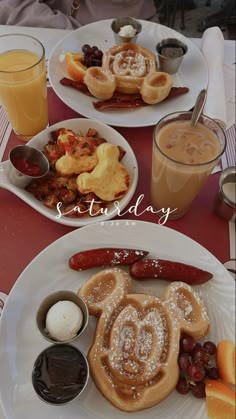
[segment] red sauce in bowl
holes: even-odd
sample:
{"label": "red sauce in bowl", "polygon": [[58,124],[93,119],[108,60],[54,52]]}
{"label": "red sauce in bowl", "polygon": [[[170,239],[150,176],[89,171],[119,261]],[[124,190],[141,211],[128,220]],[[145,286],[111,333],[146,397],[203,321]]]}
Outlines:
{"label": "red sauce in bowl", "polygon": [[14,167],[22,173],[29,176],[34,177],[40,176],[43,173],[41,168],[37,165],[24,158],[18,158],[13,161],[13,163]]}

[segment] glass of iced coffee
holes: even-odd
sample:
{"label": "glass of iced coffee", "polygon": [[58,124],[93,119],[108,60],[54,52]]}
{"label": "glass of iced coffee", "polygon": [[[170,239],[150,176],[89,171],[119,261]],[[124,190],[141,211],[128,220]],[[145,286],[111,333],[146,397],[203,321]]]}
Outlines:
{"label": "glass of iced coffee", "polygon": [[151,205],[157,211],[163,209],[171,209],[169,219],[176,219],[182,217],[188,210],[192,202],[199,192],[223,153],[226,145],[226,140],[224,132],[220,126],[214,120],[202,114],[195,128],[190,125],[192,112],[176,112],[166,116],[160,120],[154,128],[153,139],[152,169],[151,184]]}

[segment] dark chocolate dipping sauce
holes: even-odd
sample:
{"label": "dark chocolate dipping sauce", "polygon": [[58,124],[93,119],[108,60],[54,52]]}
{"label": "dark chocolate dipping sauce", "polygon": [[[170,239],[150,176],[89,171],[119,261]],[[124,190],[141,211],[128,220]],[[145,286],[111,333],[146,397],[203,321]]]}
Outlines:
{"label": "dark chocolate dipping sauce", "polygon": [[35,362],[32,374],[32,380],[34,388],[39,397],[48,403],[56,405],[65,404],[73,400],[83,389],[86,383],[88,375],[88,368],[87,363],[80,351],[71,345],[62,344],[58,345],[53,345],[42,352],[38,357]]}

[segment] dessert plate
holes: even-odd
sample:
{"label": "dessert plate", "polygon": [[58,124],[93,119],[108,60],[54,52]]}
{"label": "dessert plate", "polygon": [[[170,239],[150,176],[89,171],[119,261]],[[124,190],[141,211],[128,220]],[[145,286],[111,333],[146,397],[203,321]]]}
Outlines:
{"label": "dessert plate", "polygon": [[49,58],[48,73],[50,82],[54,90],[61,100],[71,108],[82,115],[101,121],[109,125],[117,126],[130,127],[149,126],[154,125],[163,117],[168,114],[177,110],[187,111],[192,108],[201,89],[206,88],[208,83],[208,69],[204,58],[198,47],[187,38],[172,29],[162,25],[146,21],[141,21],[143,29],[138,38],[138,43],[156,53],[155,48],[158,42],[165,38],[177,38],[188,46],[188,51],[181,65],[177,74],[173,75],[173,86],[185,86],[189,88],[189,92],[181,96],[165,101],[156,105],[147,106],[136,109],[112,109],[104,111],[98,111],[94,109],[92,102],[97,100],[77,91],[72,88],[66,87],[60,84],[60,80],[64,77],[69,77],[67,73],[64,58],[65,52],[80,52],[84,44],[96,45],[103,51],[115,45],[113,33],[110,27],[112,20],[108,20],[95,22],[73,31],[57,43]]}
{"label": "dessert plate", "polygon": [[[51,292],[65,289],[77,292],[84,281],[100,269],[96,268],[81,272],[71,271],[68,266],[68,258],[78,251],[101,247],[119,247],[140,248],[150,251],[150,257],[155,257],[188,263],[212,272],[215,277],[207,283],[196,287],[205,301],[210,317],[211,329],[207,339],[217,342],[222,339],[235,339],[235,304],[234,281],[222,264],[210,253],[196,242],[182,234],[165,226],[139,221],[118,220],[99,223],[77,229],[54,242],[37,256],[22,273],[15,284],[7,300],[0,324],[0,339],[1,343],[0,360],[1,369],[0,380],[0,395],[6,417],[17,419],[35,418],[56,419],[60,418],[77,419],[119,419],[130,418],[130,414],[119,411],[106,400],[97,389],[91,379],[84,398],[75,400],[67,405],[59,407],[49,405],[41,401],[35,393],[31,383],[31,374],[34,361],[38,355],[48,344],[42,337],[36,326],[36,312],[42,300]],[[157,405],[149,409],[135,413],[135,418],[150,419],[157,417],[164,419],[181,419],[186,418],[207,419],[205,400],[196,399],[191,395],[181,396],[174,390],[167,398]],[[164,288],[169,283],[161,280],[148,280],[143,282],[133,280],[135,291],[161,296]],[[72,343],[86,354],[93,340],[96,321],[91,316],[85,333]]]}
{"label": "dessert plate", "polygon": [[[97,129],[99,136],[104,138],[109,142],[113,144],[122,146],[126,151],[126,153],[122,160],[130,175],[130,186],[126,195],[119,200],[119,207],[120,211],[126,207],[130,201],[136,189],[138,178],[138,167],[135,155],[132,149],[123,136],[114,129],[100,122],[82,118],[74,119],[63,121],[53,125],[41,132],[28,142],[27,144],[35,148],[42,150],[44,145],[49,141],[51,131],[55,130],[62,127],[71,129],[77,133],[81,132],[85,134],[89,128],[93,128]],[[81,218],[71,218],[61,215],[61,213],[56,210],[48,208],[39,201],[30,193],[23,189],[18,188],[9,181],[7,173],[9,161],[0,162],[0,187],[7,189],[19,197],[37,211],[46,217],[56,222],[73,227],[81,227],[99,221],[103,221],[111,219],[117,215],[116,207],[112,206],[106,214],[90,217],[89,215]]]}

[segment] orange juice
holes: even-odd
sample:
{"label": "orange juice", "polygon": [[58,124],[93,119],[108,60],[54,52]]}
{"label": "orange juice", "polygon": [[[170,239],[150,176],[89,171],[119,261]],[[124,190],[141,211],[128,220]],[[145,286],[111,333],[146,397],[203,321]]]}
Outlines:
{"label": "orange juice", "polygon": [[0,102],[3,106],[11,123],[13,129],[20,138],[26,141],[48,126],[48,112],[47,97],[46,76],[44,55],[41,59],[38,55],[30,51],[22,49],[16,50],[13,49],[0,54]]}

